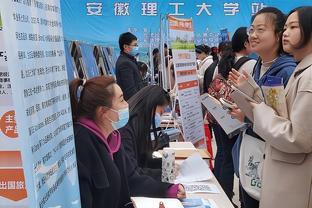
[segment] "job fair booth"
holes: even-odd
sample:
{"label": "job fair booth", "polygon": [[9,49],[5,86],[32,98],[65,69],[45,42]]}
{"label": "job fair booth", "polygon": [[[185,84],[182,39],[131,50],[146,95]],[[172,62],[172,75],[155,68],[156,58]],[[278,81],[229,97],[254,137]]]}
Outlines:
{"label": "job fair booth", "polygon": [[[212,136],[207,134],[203,117],[202,105],[209,109],[214,116],[219,118],[225,127],[225,133],[230,134],[243,127],[243,123],[231,120],[226,110],[213,112],[216,108],[208,95],[200,95],[199,83],[196,68],[195,44],[205,44],[213,47],[224,41],[229,40],[237,27],[250,25],[250,17],[264,7],[275,6],[286,12],[303,3],[299,0],[285,2],[281,0],[239,0],[233,1],[219,0],[203,1],[199,0],[189,1],[149,0],[143,1],[85,0],[2,0],[0,4],[0,98],[0,208],[81,208],[79,186],[69,91],[69,82],[75,78],[88,79],[98,76],[107,75],[115,76],[115,64],[120,52],[118,45],[118,38],[121,33],[129,31],[137,36],[140,49],[137,58],[149,65],[147,79],[148,85],[159,85],[171,91],[172,107],[163,117],[162,126],[170,136],[170,146],[154,153],[155,157],[163,158],[164,153],[168,156],[162,163],[173,161],[181,168],[168,182],[178,181],[184,185],[188,201],[181,204],[174,199],[132,198],[137,207],[158,208],[159,201],[164,201],[166,208],[189,207],[232,208],[233,206],[212,173],[213,165],[213,153],[209,144]],[[165,71],[155,79],[152,51],[158,47],[162,56],[160,66],[165,68],[164,44],[172,50],[172,58],[174,66],[175,85],[171,88],[170,77]]]}

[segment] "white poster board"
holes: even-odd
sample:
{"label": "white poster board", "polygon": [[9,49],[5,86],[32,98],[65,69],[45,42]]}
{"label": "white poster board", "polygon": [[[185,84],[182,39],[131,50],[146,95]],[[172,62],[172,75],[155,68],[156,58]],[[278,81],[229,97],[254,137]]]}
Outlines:
{"label": "white poster board", "polygon": [[9,72],[8,64],[7,49],[8,45],[4,38],[3,23],[2,18],[3,16],[0,12],[0,207],[18,207],[16,208],[28,207],[27,195],[25,181],[23,164],[22,163],[20,139],[18,135],[15,117],[15,110],[13,104],[12,91],[11,87],[12,85]]}
{"label": "white poster board", "polygon": [[194,40],[194,32],[192,19],[180,19],[170,16],[168,17],[169,25],[169,33],[173,55],[173,59],[175,74],[175,79],[178,90],[179,105],[182,119],[183,132],[185,140],[193,143],[195,147],[202,148],[206,148],[203,118],[200,96],[199,85],[196,68],[196,58]]}
{"label": "white poster board", "polygon": [[3,26],[3,39],[7,46],[7,61],[12,87],[13,103],[16,114],[19,137],[19,143],[21,150],[28,198],[28,204],[20,207],[39,208],[52,207],[73,208],[80,207],[80,198],[73,130],[66,69],[60,5],[59,0],[42,0],[30,1],[18,0],[14,1],[6,0],[1,2],[1,14]]}

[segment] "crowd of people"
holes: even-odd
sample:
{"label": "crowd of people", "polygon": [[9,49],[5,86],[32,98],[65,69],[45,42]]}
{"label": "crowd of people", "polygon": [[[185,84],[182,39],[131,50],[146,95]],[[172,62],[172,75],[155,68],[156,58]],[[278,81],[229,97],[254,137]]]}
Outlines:
{"label": "crowd of people", "polygon": [[[260,88],[271,77],[280,77],[285,88],[287,116],[282,116],[264,102],[258,103],[249,102],[252,109],[253,121],[246,117],[246,109],[234,108],[229,112],[233,118],[246,123],[247,129],[235,135],[227,135],[215,119],[207,112],[205,119],[213,133],[217,148],[213,172],[231,202],[233,197],[234,171],[240,180],[240,207],[245,208],[293,208],[312,208],[312,128],[312,110],[310,106],[312,99],[312,6],[295,8],[286,16],[278,8],[266,7],[252,17],[250,27],[241,27],[236,30],[230,41],[220,43],[218,48],[205,45],[196,45],[195,50],[198,63],[198,77],[201,93],[209,93],[216,79],[220,79],[237,86],[249,79],[253,79],[257,84],[256,92],[261,92]],[[70,83],[70,88],[78,166],[78,172],[82,207],[106,207],[110,208],[125,207],[133,207],[130,197],[135,196],[185,198],[186,194],[182,184],[173,184],[161,182],[161,161],[152,158],[152,152],[157,150],[161,117],[171,103],[169,90],[174,88],[174,67],[167,44],[163,49],[167,71],[161,71],[160,54],[158,48],[153,51],[154,73],[157,79],[161,78],[160,73],[168,73],[171,85],[164,88],[157,85],[149,85],[144,79],[148,70],[146,63],[137,61],[138,41],[136,36],[128,32],[120,35],[119,39],[120,55],[116,64],[116,80],[112,77],[106,76],[96,77],[88,80],[76,79]],[[249,164],[241,163],[245,157],[251,157],[257,162],[258,186],[252,186],[244,180],[245,175],[242,169]],[[256,55],[257,59],[250,58],[252,54]]]}

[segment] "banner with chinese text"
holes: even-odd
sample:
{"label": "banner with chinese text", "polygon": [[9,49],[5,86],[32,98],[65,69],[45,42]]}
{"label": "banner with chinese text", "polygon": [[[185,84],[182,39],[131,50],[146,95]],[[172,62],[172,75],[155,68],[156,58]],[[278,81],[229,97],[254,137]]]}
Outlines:
{"label": "banner with chinese text", "polygon": [[21,153],[21,139],[18,134],[15,116],[15,109],[13,104],[13,100],[11,86],[11,82],[8,65],[7,47],[9,46],[5,40],[2,17],[3,15],[0,11],[0,207],[6,207],[27,208],[28,206],[24,172]]}
{"label": "banner with chinese text", "polygon": [[[80,199],[72,122],[65,57],[60,4],[60,0],[38,0],[34,1],[6,0],[1,3],[0,9],[3,34],[1,42],[6,44],[5,54],[8,68],[1,68],[1,79],[4,83],[0,89],[2,97],[12,95],[5,105],[12,105],[7,110],[1,107],[1,116],[0,124],[3,135],[1,136],[0,167],[0,182],[6,189],[2,190],[0,185],[0,208],[4,202],[9,204],[4,207],[33,208],[62,207],[80,208]],[[28,198],[26,199],[26,188]],[[6,171],[2,169],[8,167]],[[5,82],[9,80],[9,84]]]}
{"label": "banner with chinese text", "polygon": [[[88,43],[97,44],[118,48],[118,38],[121,33],[129,31],[135,34],[139,39],[139,45],[141,49],[149,46],[149,40],[152,44],[152,48],[159,47],[160,36],[159,32],[160,22],[160,16],[165,16],[169,15],[181,18],[192,18],[194,27],[195,36],[194,40],[196,44],[206,44],[210,46],[217,46],[222,37],[222,31],[228,31],[231,36],[238,27],[246,26],[250,26],[251,16],[261,9],[268,6],[276,7],[287,13],[292,9],[298,6],[308,5],[312,5],[312,0],[230,0],[211,0],[207,1],[201,0],[178,0],[174,1],[166,0],[144,0],[140,1],[132,0],[126,0],[122,1],[116,0],[81,0],[77,1],[69,0],[62,0],[61,5],[65,39],[70,40],[77,40]],[[148,49],[142,52],[148,52]]]}
{"label": "banner with chinese text", "polygon": [[185,140],[193,143],[195,147],[205,148],[205,139],[203,117],[200,97],[199,84],[196,68],[196,60],[194,40],[194,33],[192,19],[178,19],[168,15],[169,29],[169,34],[173,56],[173,60],[175,75],[175,79],[178,91],[178,98],[182,122],[183,132]]}

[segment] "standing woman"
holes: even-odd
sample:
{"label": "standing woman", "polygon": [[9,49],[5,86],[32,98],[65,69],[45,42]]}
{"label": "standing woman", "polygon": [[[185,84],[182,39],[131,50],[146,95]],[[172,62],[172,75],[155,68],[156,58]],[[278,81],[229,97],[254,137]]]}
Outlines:
{"label": "standing woman", "polygon": [[[259,86],[262,86],[270,75],[271,76],[282,78],[285,87],[296,66],[296,64],[293,58],[285,54],[282,47],[282,37],[283,29],[286,19],[285,15],[281,11],[276,8],[268,7],[261,10],[253,16],[251,25],[248,31],[251,51],[260,56],[253,70],[253,78]],[[235,159],[234,164],[240,163],[239,166],[239,173],[242,189],[242,197],[245,208],[254,208],[259,207],[259,202],[261,195],[261,174],[248,174],[249,169],[251,169],[256,173],[261,173],[265,143],[265,138],[254,132],[251,126],[249,127],[236,142],[235,146],[237,145],[240,147],[239,152],[239,158]],[[231,115],[239,120],[249,123],[242,112],[238,108],[231,111]],[[230,72],[230,78],[234,75]]]}
{"label": "standing woman", "polygon": [[253,127],[254,131],[264,139],[266,143],[266,154],[263,171],[263,180],[262,193],[260,201],[260,208],[267,208],[277,207],[290,208],[312,208],[312,130],[311,126],[312,120],[312,110],[311,106],[312,100],[312,6],[297,8],[289,13],[284,29],[283,38],[283,46],[284,50],[294,56],[295,60],[299,63],[291,77],[285,89],[288,114],[287,119],[277,115],[275,111],[264,103],[258,104],[252,104],[254,107],[253,112],[254,122]]}

